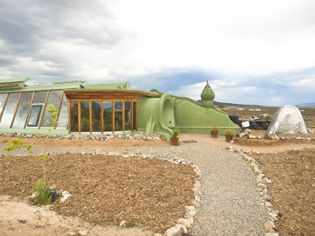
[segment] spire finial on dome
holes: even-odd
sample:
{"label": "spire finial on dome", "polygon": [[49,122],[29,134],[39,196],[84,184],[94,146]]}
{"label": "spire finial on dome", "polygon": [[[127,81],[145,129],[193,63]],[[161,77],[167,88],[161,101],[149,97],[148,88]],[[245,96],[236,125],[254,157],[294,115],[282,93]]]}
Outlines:
{"label": "spire finial on dome", "polygon": [[207,82],[201,94],[201,97],[202,101],[213,101],[213,100],[215,96],[215,95],[207,80]]}

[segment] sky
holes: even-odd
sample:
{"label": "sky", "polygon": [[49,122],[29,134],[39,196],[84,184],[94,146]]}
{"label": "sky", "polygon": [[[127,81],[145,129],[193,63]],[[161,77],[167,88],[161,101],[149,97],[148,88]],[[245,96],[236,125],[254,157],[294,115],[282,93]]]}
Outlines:
{"label": "sky", "polygon": [[29,78],[42,84],[54,81],[81,80],[90,83],[130,81],[132,88],[146,90],[155,89],[180,96],[187,96],[193,99],[200,99],[200,94],[207,80],[215,92],[217,101],[247,104],[278,105],[315,102],[315,0],[215,0],[90,0],[21,0],[17,1],[7,0],[0,0],[0,78]]}

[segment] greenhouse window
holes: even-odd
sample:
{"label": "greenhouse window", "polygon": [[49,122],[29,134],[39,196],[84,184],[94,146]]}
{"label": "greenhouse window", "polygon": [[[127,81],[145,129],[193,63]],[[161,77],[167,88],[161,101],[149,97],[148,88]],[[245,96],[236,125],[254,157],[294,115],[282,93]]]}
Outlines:
{"label": "greenhouse window", "polygon": [[28,127],[37,127],[38,125],[39,120],[43,105],[32,105],[32,109],[30,115],[28,123]]}

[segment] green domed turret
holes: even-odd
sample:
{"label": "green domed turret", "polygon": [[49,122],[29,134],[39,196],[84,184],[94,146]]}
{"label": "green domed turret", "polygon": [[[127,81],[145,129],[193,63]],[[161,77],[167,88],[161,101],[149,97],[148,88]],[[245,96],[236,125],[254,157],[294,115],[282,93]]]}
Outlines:
{"label": "green domed turret", "polygon": [[215,95],[213,91],[208,82],[207,80],[207,83],[204,88],[201,94],[201,97],[202,101],[206,101],[208,100],[213,101],[213,100],[215,97]]}
{"label": "green domed turret", "polygon": [[213,91],[208,82],[207,80],[207,83],[204,88],[201,94],[201,96],[202,102],[205,107],[212,107],[213,105],[213,101],[215,97],[215,95]]}

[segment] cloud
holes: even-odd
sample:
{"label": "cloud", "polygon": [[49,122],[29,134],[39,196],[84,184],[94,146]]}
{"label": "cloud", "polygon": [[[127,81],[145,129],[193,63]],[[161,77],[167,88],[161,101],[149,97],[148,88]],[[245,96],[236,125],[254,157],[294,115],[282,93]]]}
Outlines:
{"label": "cloud", "polygon": [[[310,69],[301,70],[283,74],[279,73],[261,76],[246,76],[242,77],[232,76],[222,76],[218,79],[209,77],[209,83],[215,93],[215,100],[217,101],[234,103],[247,104],[275,105],[294,104],[298,104],[307,101],[311,102],[314,98],[315,84],[315,68]],[[205,86],[205,82],[199,82],[181,86],[177,89],[168,91],[170,93],[180,96],[188,96],[195,100],[199,100],[202,90]]]}
{"label": "cloud", "polygon": [[[94,1],[76,0],[63,1],[23,0],[17,1],[1,0],[0,8],[0,78],[15,77],[30,77],[41,82],[69,79],[78,79],[90,82],[105,82],[130,80],[135,88],[148,90],[154,88],[187,96],[196,97],[198,84],[210,79],[219,99],[226,100],[230,99],[242,102],[252,101],[251,96],[257,96],[257,102],[289,102],[294,99],[312,100],[313,96],[309,91],[314,88],[315,46],[315,2],[311,0],[268,0],[262,1],[242,0],[238,1],[228,0],[215,1],[211,0],[174,0],[170,1],[164,0],[157,1],[149,0],[98,0]],[[260,93],[269,97],[264,99]]]}

